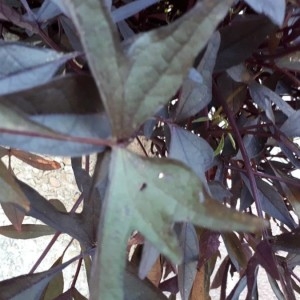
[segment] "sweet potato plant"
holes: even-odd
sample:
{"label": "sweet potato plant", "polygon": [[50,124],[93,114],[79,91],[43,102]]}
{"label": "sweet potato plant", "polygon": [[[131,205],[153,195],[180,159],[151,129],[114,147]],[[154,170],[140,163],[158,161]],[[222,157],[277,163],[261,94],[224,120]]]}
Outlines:
{"label": "sweet potato plant", "polygon": [[[81,194],[70,213],[61,211],[39,193],[39,187],[32,187],[18,179],[8,165],[0,164],[1,204],[13,225],[0,228],[0,233],[13,238],[25,238],[53,234],[52,242],[46,248],[30,273],[0,282],[0,299],[86,299],[76,287],[77,273],[70,288],[58,289],[58,281],[63,282],[62,270],[73,262],[86,265],[90,299],[114,300],[131,299],[175,299],[178,293],[183,300],[208,299],[211,289],[219,288],[220,299],[258,299],[260,295],[257,279],[258,269],[263,268],[267,273],[270,289],[278,299],[296,299],[300,291],[300,274],[296,272],[300,261],[300,240],[299,221],[300,213],[299,146],[296,138],[300,136],[299,90],[300,86],[300,2],[296,0],[160,0],[0,0],[1,63],[0,88],[0,157],[16,156],[34,167],[39,167],[44,155],[70,157],[75,179]],[[34,272],[60,233],[65,233],[80,242],[82,251],[70,261],[64,261],[60,256],[52,268],[39,273]],[[46,225],[20,224],[11,216],[16,213],[32,216]],[[89,155],[97,153],[97,160],[93,176],[89,175]],[[145,155],[138,155],[127,148],[135,139]],[[233,289],[227,289],[227,283],[233,274],[240,276]],[[227,248],[224,260],[219,265],[220,242]],[[84,206],[81,212],[76,211],[81,202]],[[145,140],[151,147],[145,149]]]}

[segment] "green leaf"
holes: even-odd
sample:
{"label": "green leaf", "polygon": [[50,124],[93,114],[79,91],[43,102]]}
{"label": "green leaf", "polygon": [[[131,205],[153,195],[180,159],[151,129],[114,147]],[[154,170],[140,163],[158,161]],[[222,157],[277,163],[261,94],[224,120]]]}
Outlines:
{"label": "green leaf", "polygon": [[109,183],[102,208],[101,220],[99,226],[97,261],[92,272],[92,299],[112,299],[119,300],[123,299],[122,281],[125,264],[126,248],[128,238],[133,230],[137,230],[165,255],[175,263],[180,263],[181,257],[177,240],[172,228],[174,222],[190,222],[194,224],[215,230],[232,230],[255,231],[265,227],[266,223],[262,220],[232,210],[213,200],[204,197],[199,179],[192,171],[180,163],[172,160],[141,157],[121,148],[114,148],[111,157],[109,175]]}
{"label": "green leaf", "polygon": [[186,15],[168,26],[139,35],[128,48],[126,53],[127,59],[121,51],[115,28],[110,19],[104,5],[97,0],[90,0],[83,2],[79,0],[69,0],[68,5],[72,18],[76,25],[88,59],[90,67],[98,87],[105,107],[112,123],[113,133],[116,137],[123,138],[130,136],[148,117],[153,115],[160,107],[165,104],[180,85],[185,74],[192,64],[196,56],[205,45],[218,24],[226,14],[233,0],[224,1],[210,0],[199,1]]}
{"label": "green leaf", "polygon": [[28,200],[19,187],[16,183],[14,178],[11,174],[7,169],[5,165],[0,160],[0,188],[1,192],[0,197],[0,203],[13,203],[18,205],[27,211],[29,210],[30,204]]}
{"label": "green leaf", "polygon": [[12,225],[2,226],[0,228],[0,234],[7,237],[15,239],[30,239],[48,235],[53,235],[56,231],[52,228],[48,226],[44,225],[34,224],[23,224],[20,231],[17,231]]}

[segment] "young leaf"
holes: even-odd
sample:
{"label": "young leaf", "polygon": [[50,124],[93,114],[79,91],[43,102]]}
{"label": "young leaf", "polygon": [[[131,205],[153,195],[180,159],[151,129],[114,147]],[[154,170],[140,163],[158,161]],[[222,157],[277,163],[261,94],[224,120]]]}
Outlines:
{"label": "young leaf", "polygon": [[210,103],[212,95],[212,73],[214,68],[215,62],[219,47],[220,43],[220,35],[217,31],[212,37],[209,42],[206,49],[205,53],[197,69],[190,69],[188,76],[184,79],[177,108],[176,109],[176,120],[182,120],[194,115]]}
{"label": "young leaf", "polygon": [[269,17],[275,25],[282,26],[284,19],[285,14],[286,2],[285,0],[263,0],[265,1],[257,0],[245,0],[246,3],[250,6],[258,13],[262,13]]}
{"label": "young leaf", "polygon": [[2,61],[0,77],[0,95],[6,94],[31,88],[38,85],[48,82],[53,76],[59,67],[67,61],[77,56],[78,53],[62,54],[50,49],[34,47],[24,44],[12,42],[2,42],[0,49],[0,60]]}
{"label": "young leaf", "polygon": [[5,165],[0,160],[0,188],[1,192],[0,197],[0,203],[13,203],[18,205],[24,209],[27,212],[30,208],[30,204],[28,200],[19,187],[14,178],[11,174],[7,169]]}
{"label": "young leaf", "polygon": [[23,224],[20,231],[15,229],[13,225],[1,226],[0,229],[0,234],[7,237],[15,239],[31,239],[43,236],[49,235],[53,235],[55,232],[55,230],[49,226],[36,224]]}
{"label": "young leaf", "polygon": [[0,282],[0,299],[10,299],[17,300],[32,299],[36,300],[40,299],[42,293],[45,287],[48,283],[55,275],[66,267],[70,264],[78,259],[78,257],[76,257],[65,263],[50,269],[48,271],[32,274],[27,275],[23,275]]}
{"label": "young leaf", "polygon": [[203,199],[204,195],[198,177],[177,161],[141,157],[124,149],[114,148],[112,152],[109,175],[109,184],[102,208],[101,222],[99,226],[98,249],[96,260],[92,274],[92,298],[114,299],[119,300],[123,299],[122,281],[125,262],[126,245],[131,232],[136,229],[165,255],[175,262],[180,262],[180,255],[177,241],[172,228],[173,222],[189,222],[216,230],[244,230],[249,231],[262,229],[265,225],[264,221],[244,214],[240,214],[210,199]]}

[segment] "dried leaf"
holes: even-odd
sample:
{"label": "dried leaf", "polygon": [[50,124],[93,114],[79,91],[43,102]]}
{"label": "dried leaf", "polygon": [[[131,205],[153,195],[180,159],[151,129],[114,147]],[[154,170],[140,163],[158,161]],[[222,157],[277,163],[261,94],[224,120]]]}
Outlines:
{"label": "dried leaf", "polygon": [[37,155],[14,149],[10,149],[10,154],[18,158],[19,159],[35,168],[42,170],[56,170],[61,168],[61,165],[57,162],[53,160],[49,160]]}

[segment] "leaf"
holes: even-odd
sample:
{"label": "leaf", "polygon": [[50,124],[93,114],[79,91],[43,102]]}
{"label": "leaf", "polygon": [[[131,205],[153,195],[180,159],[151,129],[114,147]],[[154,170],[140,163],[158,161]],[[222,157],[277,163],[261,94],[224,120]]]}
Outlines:
{"label": "leaf", "polygon": [[18,91],[28,89],[47,82],[51,79],[60,66],[77,55],[77,53],[62,54],[50,49],[34,47],[24,44],[12,42],[0,42],[0,59],[2,63],[0,74],[0,95],[7,94]]}
{"label": "leaf", "polygon": [[8,106],[12,104],[20,110],[31,115],[46,114],[65,114],[69,113],[74,114],[85,114],[103,111],[97,88],[91,76],[77,75],[71,74],[73,75],[68,75],[57,77],[44,84],[38,86],[24,91],[18,92],[0,97],[0,103],[4,103]]}
{"label": "leaf", "polygon": [[291,70],[296,71],[296,72],[300,70],[300,51],[297,51],[292,53],[281,57],[275,60],[276,65],[280,68],[283,68]]}
{"label": "leaf", "polygon": [[10,203],[2,203],[1,205],[3,210],[5,214],[17,231],[21,231],[21,228],[23,220],[25,215],[24,211],[22,211],[15,206],[14,204]]}
{"label": "leaf", "polygon": [[158,0],[137,0],[133,2],[130,2],[116,9],[111,12],[112,20],[116,23],[123,20],[127,19],[129,17],[134,15],[144,9],[160,1]]}
{"label": "leaf", "polygon": [[18,179],[18,183],[24,193],[27,197],[30,202],[30,209],[28,215],[40,220],[44,223],[50,226],[58,231],[66,233],[78,240],[80,242],[87,246],[93,245],[93,240],[91,236],[91,233],[86,231],[85,225],[81,218],[79,214],[69,214],[61,212],[55,209],[55,207],[50,203],[42,196],[35,190],[26,184],[19,180]]}
{"label": "leaf", "polygon": [[73,300],[89,300],[81,294],[76,288],[71,288],[73,298],[75,299]]}
{"label": "leaf", "polygon": [[37,155],[14,149],[10,149],[10,154],[16,157],[22,161],[30,165],[35,168],[42,170],[56,170],[61,168],[61,165],[57,162],[53,160],[49,160]]}
{"label": "leaf", "polygon": [[109,183],[102,208],[101,220],[98,233],[98,251],[95,259],[97,261],[92,272],[92,289],[91,299],[123,299],[122,281],[125,264],[126,245],[132,230],[137,230],[166,256],[174,262],[180,262],[180,255],[177,241],[172,228],[173,222],[189,222],[216,230],[258,230],[266,225],[265,221],[242,214],[230,209],[211,199],[203,199],[203,192],[198,177],[188,169],[178,162],[166,159],[145,158],[134,154],[124,149],[118,148],[113,148],[110,164]]}
{"label": "leaf", "polygon": [[197,274],[197,269],[199,253],[199,243],[197,234],[194,226],[189,223],[183,223],[181,233],[179,237],[179,242],[182,249],[183,255],[183,261],[178,267],[178,285],[180,293],[182,300],[189,300],[190,295],[193,285],[195,279]]}
{"label": "leaf", "polygon": [[160,254],[158,250],[146,240],[144,243],[143,248],[141,261],[139,265],[139,270],[138,274],[140,279],[144,279],[148,274],[155,263],[159,258]]}
{"label": "leaf", "polygon": [[291,106],[278,95],[267,87],[256,82],[251,82],[253,83],[249,84],[249,88],[250,94],[252,98],[261,108],[265,110],[266,113],[268,118],[274,123],[275,122],[275,118],[271,106],[272,102],[288,117],[292,115],[296,112],[295,111]]}
{"label": "leaf", "polygon": [[272,244],[272,248],[276,251],[286,251],[290,253],[299,254],[300,254],[300,233],[299,228],[295,229],[290,232],[283,233],[274,237],[271,241]]}
{"label": "leaf", "polygon": [[[113,120],[113,111],[108,109],[109,105],[115,106],[114,99],[121,99],[123,94],[123,85],[122,70],[125,58],[121,50],[121,47],[117,31],[111,20],[110,16],[103,2],[96,0],[86,0],[83,4],[81,0],[66,0],[64,5],[72,19],[78,31],[92,73],[97,85],[102,100],[105,106],[110,119]],[[113,125],[113,133],[114,131],[114,123]]]}
{"label": "leaf", "polygon": [[208,271],[207,265],[203,265],[200,270],[197,271],[191,292],[191,294],[189,300],[196,300],[200,299],[207,300],[211,300],[210,296],[209,295],[209,281],[210,277],[207,271]]}
{"label": "leaf", "polygon": [[[77,156],[90,153],[104,151],[103,145],[93,145],[88,143],[87,139],[98,139],[102,137],[108,137],[110,133],[110,129],[106,115],[100,113],[91,115],[42,115],[28,116],[6,105],[0,103],[0,115],[2,122],[0,125],[0,143],[9,147],[21,149],[25,151],[53,155],[60,155]],[[70,141],[69,133],[84,141],[84,143]],[[28,135],[35,138],[28,139]]]}
{"label": "leaf", "polygon": [[275,25],[282,26],[284,21],[286,5],[286,1],[284,0],[263,0],[265,1],[257,0],[245,0],[246,3],[254,10],[258,13],[262,13],[269,17]]}
{"label": "leaf", "polygon": [[121,51],[120,43],[115,30],[108,16],[104,5],[95,0],[85,1],[84,6],[80,0],[68,1],[73,20],[78,30],[94,77],[97,83],[106,110],[112,123],[113,135],[123,139],[130,136],[146,119],[154,114],[163,105],[167,102],[169,98],[180,85],[183,77],[192,63],[198,52],[204,47],[215,28],[225,15],[232,1],[200,1],[183,17],[166,27],[142,34],[135,39],[126,52],[127,59]]}
{"label": "leaf", "polygon": [[[146,279],[142,281],[142,280],[135,276],[130,270],[126,270],[126,272],[124,278],[124,285],[126,288],[124,292],[124,300],[141,300],[139,299],[148,300],[166,300],[167,298],[162,294],[160,290],[153,285],[150,281]],[[102,296],[98,299],[103,299]],[[118,298],[114,298],[112,299],[116,299]]]}
{"label": "leaf", "polygon": [[212,96],[212,74],[214,66],[220,43],[220,35],[217,31],[210,39],[208,44],[204,55],[197,69],[191,68],[186,78],[184,79],[176,112],[176,120],[180,121],[194,115],[203,109],[207,105],[210,103]]}
{"label": "leaf", "polygon": [[300,135],[300,125],[299,127],[300,110],[298,110],[288,117],[288,118],[283,124],[280,129],[282,132],[286,134],[286,136],[291,137],[299,137]]}
{"label": "leaf", "polygon": [[[44,290],[43,292],[42,299],[45,300],[52,300],[54,299],[62,293],[63,293],[64,287],[64,279],[62,271],[61,271],[57,273],[47,285]],[[63,255],[58,258],[51,267],[51,269],[52,269],[58,266],[62,265],[64,253],[63,254]]]}
{"label": "leaf", "polygon": [[246,271],[248,261],[243,249],[241,241],[239,240],[235,233],[231,232],[229,233],[223,233],[222,236],[226,249],[231,260],[237,271],[241,274],[242,274]]}
{"label": "leaf", "polygon": [[10,7],[1,1],[0,4],[0,20],[7,21],[12,23],[33,33],[39,33],[39,29],[38,24],[35,23],[25,19],[18,11]]}
{"label": "leaf", "polygon": [[0,282],[0,299],[22,300],[26,299],[39,300],[42,293],[45,287],[48,283],[55,275],[66,267],[70,264],[78,259],[78,257],[75,257],[67,262],[60,265],[47,271],[33,274],[23,275]]}
{"label": "leaf", "polygon": [[[293,228],[296,226],[295,222],[292,218],[284,202],[283,198],[272,186],[265,182],[260,178],[256,179],[258,189],[258,193],[262,208],[266,213],[282,222],[291,228]],[[252,190],[251,190],[249,181],[242,173],[241,175],[242,179],[252,195]]]}
{"label": "leaf", "polygon": [[255,82],[249,84],[249,91],[251,96],[253,100],[260,108],[264,110],[268,119],[274,124],[275,122],[275,118],[272,107],[272,104],[268,97],[265,95],[264,90],[265,89],[261,88],[261,85]]}
{"label": "leaf", "polygon": [[38,23],[42,23],[47,21],[56,17],[62,13],[61,9],[52,1],[47,0],[43,2],[41,6],[35,14],[36,20]]}
{"label": "leaf", "polygon": [[24,209],[27,212],[30,208],[30,204],[28,200],[19,187],[16,183],[14,178],[11,174],[7,169],[5,165],[0,160],[0,187],[1,191],[0,198],[0,203],[13,203],[18,205]]}
{"label": "leaf", "polygon": [[23,224],[20,231],[15,229],[13,225],[1,226],[0,229],[0,234],[7,237],[15,239],[31,239],[40,237],[48,235],[53,235],[55,232],[55,230],[49,226],[36,224]]}
{"label": "leaf", "polygon": [[177,126],[169,125],[170,130],[171,134],[171,140],[169,148],[169,157],[182,162],[192,169],[199,177],[201,179],[202,183],[207,184],[205,175],[205,171],[211,167],[213,161],[214,155],[214,151],[206,141],[202,138],[188,131]]}
{"label": "leaf", "polygon": [[237,18],[229,25],[220,29],[221,39],[221,43],[215,66],[215,72],[220,72],[237,65],[249,57],[259,46],[263,42],[267,35],[275,31],[277,27],[265,17],[261,15],[244,15]]}

